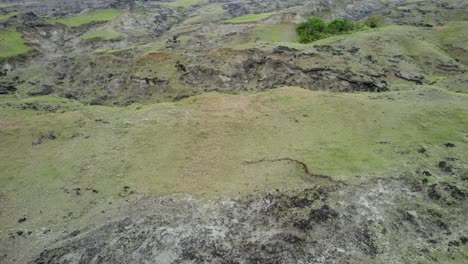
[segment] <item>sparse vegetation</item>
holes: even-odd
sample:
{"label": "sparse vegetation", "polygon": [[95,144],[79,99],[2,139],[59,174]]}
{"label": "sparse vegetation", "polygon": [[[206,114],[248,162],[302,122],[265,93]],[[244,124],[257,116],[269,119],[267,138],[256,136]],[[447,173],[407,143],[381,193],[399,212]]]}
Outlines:
{"label": "sparse vegetation", "polygon": [[270,13],[251,14],[234,18],[230,19],[225,21],[225,23],[237,24],[238,23],[246,23],[259,21],[270,17],[271,16],[275,14],[274,12],[270,12]]}
{"label": "sparse vegetation", "polygon": [[363,24],[351,21],[347,19],[336,19],[327,24],[322,18],[315,17],[311,17],[310,19],[297,25],[296,29],[299,36],[299,41],[302,43],[307,43],[328,37],[334,35],[342,34],[347,33],[358,30],[364,28]]}
{"label": "sparse vegetation", "polygon": [[186,8],[191,6],[201,1],[202,0],[176,0],[172,2],[160,2],[161,4],[172,7],[182,8]]}
{"label": "sparse vegetation", "polygon": [[17,12],[9,12],[11,13],[1,14],[0,15],[0,21],[3,20],[5,20],[18,14]]}
{"label": "sparse vegetation", "polygon": [[225,11],[222,6],[222,3],[212,3],[201,8],[200,11],[202,12],[201,14],[191,18],[186,19],[183,23],[186,24],[194,25],[195,24],[204,22],[211,21],[214,19],[221,18],[225,12]]}
{"label": "sparse vegetation", "polygon": [[365,21],[365,23],[366,25],[371,28],[376,28],[381,27],[385,25],[385,18],[381,16],[375,15],[371,16]]}

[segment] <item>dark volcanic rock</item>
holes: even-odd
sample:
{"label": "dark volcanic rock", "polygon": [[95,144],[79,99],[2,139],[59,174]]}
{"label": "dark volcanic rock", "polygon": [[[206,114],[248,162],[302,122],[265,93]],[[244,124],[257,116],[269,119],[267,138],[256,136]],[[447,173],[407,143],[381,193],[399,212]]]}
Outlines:
{"label": "dark volcanic rock", "polygon": [[17,89],[14,85],[4,84],[0,84],[0,94],[9,94],[14,93]]}

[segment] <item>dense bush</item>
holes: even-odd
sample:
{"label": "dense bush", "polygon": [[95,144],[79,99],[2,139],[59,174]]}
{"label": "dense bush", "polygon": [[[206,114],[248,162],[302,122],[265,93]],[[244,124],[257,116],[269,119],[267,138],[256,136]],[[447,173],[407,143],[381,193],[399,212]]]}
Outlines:
{"label": "dense bush", "polygon": [[308,21],[301,23],[297,26],[297,31],[299,35],[301,43],[305,43],[320,39],[326,37],[326,24],[322,19],[315,17],[311,17]]}
{"label": "dense bush", "polygon": [[333,34],[337,34],[345,32],[353,31],[356,27],[355,23],[351,22],[350,20],[344,19],[336,19],[334,20],[328,24],[327,31],[328,33]]}
{"label": "dense bush", "polygon": [[366,26],[364,24],[360,23],[353,22],[347,19],[336,19],[327,24],[325,21],[317,17],[312,17],[306,21],[299,24],[296,29],[298,33],[299,37],[299,41],[302,43],[307,43],[324,38],[332,35],[341,34],[361,29]]}

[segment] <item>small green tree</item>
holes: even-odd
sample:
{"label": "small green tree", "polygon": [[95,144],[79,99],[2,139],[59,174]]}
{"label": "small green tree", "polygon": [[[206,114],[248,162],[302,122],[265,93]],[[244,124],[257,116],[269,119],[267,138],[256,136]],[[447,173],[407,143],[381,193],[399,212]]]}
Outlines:
{"label": "small green tree", "polygon": [[317,17],[311,17],[310,19],[306,21],[301,23],[297,26],[297,30],[300,40],[301,43],[306,43],[323,38],[323,37],[325,37],[326,26],[327,28],[326,22],[321,19]]}
{"label": "small green tree", "polygon": [[373,15],[374,16],[370,16],[365,22],[365,24],[371,28],[376,28],[381,27],[385,25],[385,18],[381,16]]}
{"label": "small green tree", "polygon": [[311,17],[310,19],[302,23],[298,24],[296,29],[299,36],[299,42],[303,43],[307,43],[328,37],[332,35],[342,34],[362,29],[367,27],[362,23],[353,22],[347,19],[336,19],[328,23],[321,19],[317,17]]}

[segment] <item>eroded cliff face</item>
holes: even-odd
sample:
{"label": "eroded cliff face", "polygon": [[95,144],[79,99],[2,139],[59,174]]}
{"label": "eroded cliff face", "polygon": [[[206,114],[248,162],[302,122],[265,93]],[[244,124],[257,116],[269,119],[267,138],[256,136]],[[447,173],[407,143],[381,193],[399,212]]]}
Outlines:
{"label": "eroded cliff face", "polygon": [[[443,75],[456,75],[463,80],[465,50],[443,44],[446,49],[454,51],[452,57],[436,54],[434,58],[423,58],[408,51],[406,44],[415,33],[418,40],[437,38],[428,28],[416,27],[408,35],[390,31],[384,42],[370,34],[325,44],[302,46],[267,42],[274,32],[267,33],[264,28],[280,25],[291,25],[280,29],[294,34],[294,27],[290,23],[300,21],[311,15],[326,13],[331,17],[348,17],[352,19],[361,19],[375,13],[386,15],[390,21],[411,25],[420,25],[423,20],[434,16],[439,17],[430,26],[448,23],[450,14],[460,14],[457,4],[436,4],[432,1],[425,1],[415,4],[406,4],[402,1],[385,2],[377,1],[311,1],[307,3],[290,1],[243,2],[233,1],[200,3],[184,8],[175,8],[156,1],[135,2],[136,11],[128,11],[127,7],[104,1],[98,7],[120,7],[125,13],[114,21],[72,28],[59,24],[52,25],[45,19],[30,13],[11,18],[3,23],[3,27],[15,26],[22,32],[34,51],[34,56],[4,63],[2,82],[4,87],[13,87],[24,95],[54,94],[92,104],[126,104],[143,101],[153,97],[160,101],[168,101],[213,90],[228,92],[257,91],[285,86],[299,86],[313,90],[326,90],[342,92],[365,91],[376,92],[398,89],[392,84],[397,79],[416,84],[429,83],[435,67]],[[264,21],[242,24],[225,24],[222,19],[260,11],[280,12]],[[116,28],[124,37],[107,41],[88,41],[84,39],[87,32]],[[97,3],[78,2],[74,4],[62,2],[62,8],[74,7],[84,12]],[[37,7],[31,4],[21,7],[35,11]],[[414,10],[419,10],[420,21],[416,22]],[[216,16],[210,17],[211,9],[216,9]],[[424,45],[437,45],[428,40]],[[187,21],[200,21],[193,24]]]}

